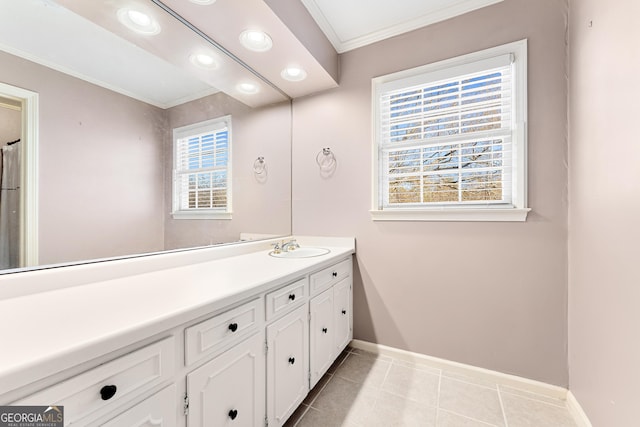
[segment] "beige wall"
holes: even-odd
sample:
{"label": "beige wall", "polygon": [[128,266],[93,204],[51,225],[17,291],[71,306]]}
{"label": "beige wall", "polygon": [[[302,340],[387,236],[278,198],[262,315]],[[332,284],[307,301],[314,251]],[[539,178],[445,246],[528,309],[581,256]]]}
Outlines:
{"label": "beige wall", "polygon": [[162,142],[166,129],[165,113],[159,109],[0,51],[0,81],[38,93],[40,114],[39,177],[39,247],[41,264],[46,264],[160,250],[163,246],[163,216],[157,213],[162,212],[163,193]]}
{"label": "beige wall", "polygon": [[[291,108],[289,102],[253,109],[222,93],[213,95],[172,108],[168,113],[170,129],[228,115],[232,115],[232,168],[233,218],[229,220],[176,220],[167,215],[165,222],[165,244],[167,249],[236,241],[240,239],[240,233],[252,233],[286,235],[291,233]],[[165,212],[172,212],[172,171],[173,145],[171,131],[165,143]],[[258,156],[264,157],[268,168],[266,178],[258,177],[254,174],[253,165]]]}
{"label": "beige wall", "polygon": [[[341,81],[338,89],[294,101],[293,122],[293,231],[297,234],[355,235],[357,242],[356,278],[354,288],[355,318],[354,333],[356,338],[566,386],[568,382],[567,363],[567,236],[566,47],[565,42],[567,3],[561,0],[507,0],[499,4],[341,55]],[[372,222],[368,211],[371,204],[371,78],[525,38],[529,39],[529,205],[533,210],[526,223]],[[339,161],[337,171],[331,178],[322,178],[314,159],[321,147],[331,147]]]}
{"label": "beige wall", "polygon": [[637,267],[640,237],[637,211],[640,207],[640,147],[636,122],[640,114],[637,98],[640,93],[640,27],[637,22],[640,11],[640,3],[636,0],[570,0],[570,133],[569,296],[569,353],[570,387],[595,427],[630,427],[639,425],[638,406],[640,399],[640,271]]}

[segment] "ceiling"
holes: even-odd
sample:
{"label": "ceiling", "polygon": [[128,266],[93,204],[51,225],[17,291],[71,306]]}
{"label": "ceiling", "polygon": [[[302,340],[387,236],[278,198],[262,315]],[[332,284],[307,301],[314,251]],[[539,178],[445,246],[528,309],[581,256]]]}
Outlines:
{"label": "ceiling", "polygon": [[342,53],[357,48],[431,24],[442,21],[504,0],[347,0],[301,0],[327,37],[331,42],[338,53]]}

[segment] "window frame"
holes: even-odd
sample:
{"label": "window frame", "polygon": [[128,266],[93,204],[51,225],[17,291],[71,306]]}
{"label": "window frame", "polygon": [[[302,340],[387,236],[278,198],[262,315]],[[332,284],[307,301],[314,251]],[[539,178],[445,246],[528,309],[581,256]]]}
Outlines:
{"label": "window frame", "polygon": [[[527,206],[527,39],[519,41],[386,75],[372,79],[372,206],[370,213],[373,221],[525,221],[530,210]],[[459,70],[477,62],[486,61],[505,55],[511,55],[513,62],[512,76],[514,80],[512,140],[512,203],[508,205],[504,204],[455,204],[409,207],[383,207],[384,199],[383,191],[384,167],[380,154],[382,142],[380,100],[383,93],[391,86],[408,87],[419,84],[426,84],[460,75]]]}
{"label": "window frame", "polygon": [[[232,219],[232,148],[233,144],[232,133],[232,117],[228,115],[176,128],[173,129],[173,158],[172,181],[172,210],[171,214],[174,219],[209,219],[228,220]],[[209,132],[214,132],[227,127],[228,137],[227,163],[226,167],[227,179],[227,202],[225,208],[214,208],[202,209],[198,208],[190,209],[180,209],[180,202],[181,192],[178,183],[178,141],[187,138],[197,135]]]}

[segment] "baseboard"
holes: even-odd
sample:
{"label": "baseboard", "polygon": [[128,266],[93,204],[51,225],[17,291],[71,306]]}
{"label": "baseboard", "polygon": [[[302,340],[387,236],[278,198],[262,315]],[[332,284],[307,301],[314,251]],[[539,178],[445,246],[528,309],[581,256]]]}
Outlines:
{"label": "baseboard", "polygon": [[567,406],[570,413],[573,417],[579,427],[592,427],[592,425],[586,414],[577,400],[574,394],[570,391],[568,391],[566,400]]}
{"label": "baseboard", "polygon": [[[451,361],[382,345],[354,339],[350,342],[350,347],[378,354],[384,355],[411,362],[418,362],[439,369],[447,370],[471,377],[492,381],[499,384],[557,399],[566,400],[568,397],[568,390],[561,387],[513,375],[503,373],[461,363]],[[589,423],[579,427],[592,427]],[[574,399],[576,407],[580,408],[579,404]]]}

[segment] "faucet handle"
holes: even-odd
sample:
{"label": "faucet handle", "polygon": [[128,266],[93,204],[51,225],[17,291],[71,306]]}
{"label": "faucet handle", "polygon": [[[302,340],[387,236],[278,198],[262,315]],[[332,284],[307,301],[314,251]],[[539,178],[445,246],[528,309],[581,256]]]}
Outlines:
{"label": "faucet handle", "polygon": [[271,244],[272,247],[273,245],[273,253],[276,254],[280,254],[281,252],[281,248],[278,242],[274,243],[276,244]]}

